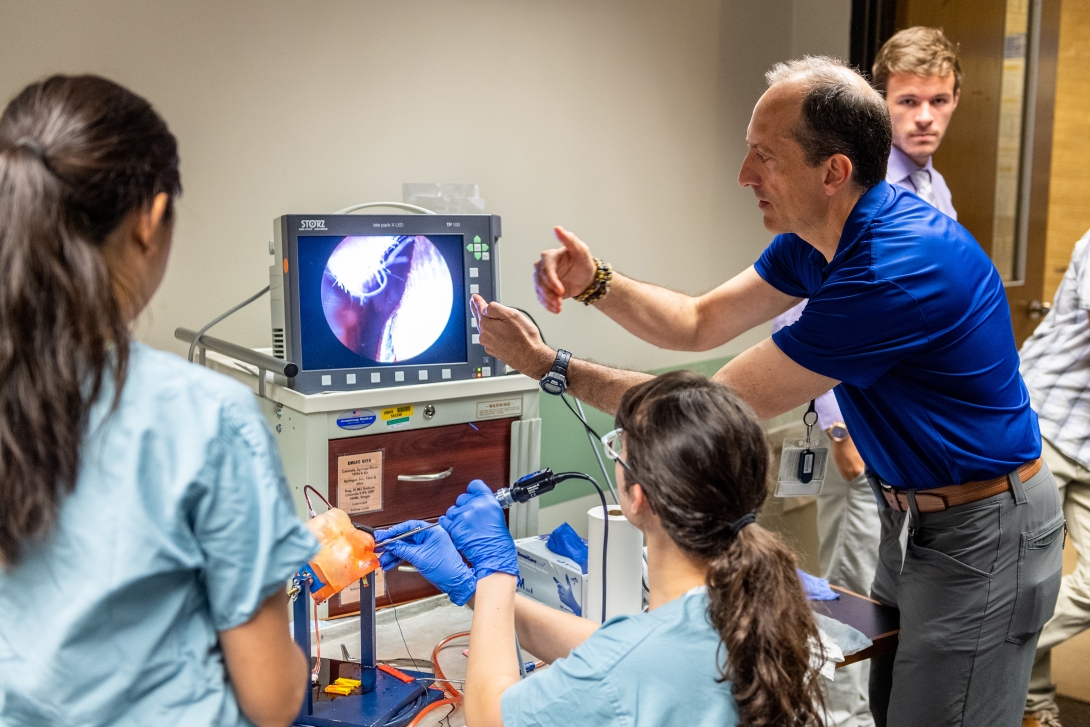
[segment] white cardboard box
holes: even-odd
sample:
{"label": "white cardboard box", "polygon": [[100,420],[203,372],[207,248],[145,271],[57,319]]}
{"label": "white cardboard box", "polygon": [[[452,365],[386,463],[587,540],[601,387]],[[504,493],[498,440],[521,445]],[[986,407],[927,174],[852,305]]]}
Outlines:
{"label": "white cardboard box", "polygon": [[[550,607],[582,616],[583,604],[587,603],[586,594],[588,577],[582,573],[580,565],[571,559],[553,552],[547,548],[548,534],[515,540],[518,555],[519,573],[517,584],[518,592]],[[561,590],[567,591],[571,594],[561,598]]]}

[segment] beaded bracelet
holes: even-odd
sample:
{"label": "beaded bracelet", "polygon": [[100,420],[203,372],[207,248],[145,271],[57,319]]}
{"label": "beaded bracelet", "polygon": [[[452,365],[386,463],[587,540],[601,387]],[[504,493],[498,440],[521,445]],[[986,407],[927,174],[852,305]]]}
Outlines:
{"label": "beaded bracelet", "polygon": [[589,306],[597,302],[603,298],[608,294],[612,278],[612,268],[610,264],[598,258],[593,258],[596,265],[595,277],[590,286],[579,295],[575,297],[575,300]]}

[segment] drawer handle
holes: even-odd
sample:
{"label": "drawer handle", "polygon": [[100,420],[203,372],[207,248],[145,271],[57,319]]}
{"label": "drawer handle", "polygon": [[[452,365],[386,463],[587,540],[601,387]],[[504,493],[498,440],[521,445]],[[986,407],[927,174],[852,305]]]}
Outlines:
{"label": "drawer handle", "polygon": [[398,480],[405,482],[431,482],[444,479],[452,475],[453,471],[453,466],[444,471],[435,473],[418,475],[398,475]]}

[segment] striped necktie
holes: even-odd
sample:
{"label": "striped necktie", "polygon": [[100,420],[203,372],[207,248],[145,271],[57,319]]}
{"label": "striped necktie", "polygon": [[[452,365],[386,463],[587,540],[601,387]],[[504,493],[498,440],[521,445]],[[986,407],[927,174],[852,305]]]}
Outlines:
{"label": "striped necktie", "polygon": [[919,197],[933,206],[937,206],[929,170],[921,168],[912,171],[910,177],[916,189],[916,193]]}

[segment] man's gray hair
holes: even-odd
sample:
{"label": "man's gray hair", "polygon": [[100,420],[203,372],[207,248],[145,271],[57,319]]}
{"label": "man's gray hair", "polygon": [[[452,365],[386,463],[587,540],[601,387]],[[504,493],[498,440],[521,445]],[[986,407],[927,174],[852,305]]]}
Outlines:
{"label": "man's gray hair", "polygon": [[855,71],[837,59],[823,56],[807,56],[800,59],[775,64],[765,75],[770,88],[782,84],[798,85],[804,92],[799,124],[793,131],[793,136],[802,148],[808,164],[816,166],[835,154],[843,154],[853,163],[853,181],[865,191],[884,180],[892,139],[890,119],[885,100]]}

